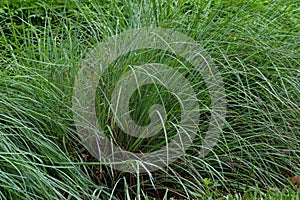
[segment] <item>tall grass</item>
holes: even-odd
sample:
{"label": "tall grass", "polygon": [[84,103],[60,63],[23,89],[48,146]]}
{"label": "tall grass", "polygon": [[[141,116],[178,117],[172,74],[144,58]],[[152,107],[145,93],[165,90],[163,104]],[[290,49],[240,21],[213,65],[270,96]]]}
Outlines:
{"label": "tall grass", "polygon": [[[94,1],[83,3],[79,1],[48,1],[12,1],[5,1],[0,4],[0,30],[1,34],[0,47],[0,161],[0,194],[3,199],[158,199],[166,198],[189,199],[220,198],[229,194],[246,194],[262,196],[273,195],[270,190],[282,191],[286,187],[297,189],[288,181],[288,177],[300,174],[300,154],[299,150],[300,128],[300,81],[299,45],[300,19],[297,13],[300,6],[298,1],[191,1],[187,2],[181,1],[114,1],[110,2]],[[174,29],[188,35],[201,44],[210,54],[222,74],[228,101],[226,124],[217,144],[211,152],[203,158],[196,153],[201,146],[201,133],[186,154],[168,167],[151,173],[141,174],[132,174],[116,171],[92,158],[80,142],[73,123],[71,105],[73,83],[81,62],[93,48],[112,35],[134,28],[155,26]],[[141,52],[135,57],[122,57],[110,70],[99,84],[109,95],[124,69],[131,64],[142,63],[155,60],[176,67],[180,62],[182,73],[193,72],[193,67],[163,52],[146,52]],[[152,151],[164,143],[157,144],[157,138],[147,141],[140,141],[129,137],[112,123],[113,119],[109,112],[109,101],[105,100],[99,88],[97,100],[99,123],[126,149]],[[141,108],[153,105],[155,98],[154,85],[141,89],[144,98],[137,94],[131,100],[131,106],[135,111],[134,116],[136,121],[147,124],[147,112]],[[188,78],[199,94],[199,100],[204,104],[202,116],[204,132],[210,111],[208,97],[200,76],[195,73],[188,73]],[[170,120],[181,112],[176,103],[168,104]],[[165,90],[165,99],[173,98]]]}

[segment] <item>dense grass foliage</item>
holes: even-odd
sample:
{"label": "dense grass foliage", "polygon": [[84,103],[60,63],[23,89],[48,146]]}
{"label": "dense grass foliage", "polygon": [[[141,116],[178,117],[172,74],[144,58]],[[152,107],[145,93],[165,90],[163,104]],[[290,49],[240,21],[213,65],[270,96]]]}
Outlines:
{"label": "dense grass foliage", "polygon": [[[233,199],[248,198],[297,198],[297,187],[289,181],[289,177],[300,175],[300,43],[300,23],[299,10],[300,4],[298,0],[258,1],[214,1],[210,0],[194,1],[81,1],[56,0],[50,1],[17,0],[11,1],[5,0],[0,3],[0,164],[0,197],[4,199],[168,199],[200,199],[229,197]],[[72,112],[72,94],[74,81],[81,62],[91,50],[107,38],[123,31],[143,27],[160,27],[173,29],[188,35],[200,44],[208,51],[222,75],[228,101],[226,122],[218,143],[210,153],[202,159],[196,152],[201,146],[201,133],[187,153],[171,165],[155,172],[143,174],[132,174],[116,171],[110,168],[109,164],[101,164],[88,153],[81,143],[74,127]],[[207,118],[210,112],[209,99],[200,75],[193,72],[192,66],[177,59],[167,60],[173,55],[146,51],[133,58],[124,56],[116,65],[111,67],[99,84],[97,112],[101,126],[127,150],[136,150],[152,151],[163,143],[157,143],[156,139],[148,141],[138,141],[128,137],[116,127],[109,114],[109,98],[107,102],[100,89],[111,92],[121,72],[128,70],[128,65],[138,62],[161,61],[176,67],[181,62],[183,75],[189,70],[188,78],[199,95],[199,102],[204,102],[202,109],[203,131],[205,131]],[[145,98],[133,97],[130,104],[131,108],[138,107],[132,117],[140,123],[147,123],[147,113],[141,108],[148,108],[157,100],[154,93],[147,93],[153,86],[141,89]],[[181,112],[176,102],[167,108],[171,118]],[[174,98],[161,89],[160,93],[167,98]]]}

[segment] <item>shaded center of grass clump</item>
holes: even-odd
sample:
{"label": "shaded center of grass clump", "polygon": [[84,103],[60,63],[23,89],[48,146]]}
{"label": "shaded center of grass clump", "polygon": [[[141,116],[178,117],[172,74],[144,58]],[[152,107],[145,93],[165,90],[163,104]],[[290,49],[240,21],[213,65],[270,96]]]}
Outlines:
{"label": "shaded center of grass clump", "polygon": [[167,118],[166,122],[170,121],[176,123],[181,120],[181,107],[176,97],[162,85],[152,84],[149,84],[142,86],[137,90],[136,89],[130,99],[129,105],[129,109],[131,112],[131,117],[135,122],[137,124],[141,126],[148,126],[151,122],[149,111],[152,106],[156,104],[163,105],[166,110]]}
{"label": "shaded center of grass clump", "polygon": [[[176,127],[181,121],[182,108],[179,99],[169,89],[162,85],[155,83],[142,85],[134,91],[129,101],[129,108],[130,116],[134,123],[140,126],[148,126],[151,122],[149,110],[152,106],[157,104],[163,106],[166,112],[166,116],[160,116],[164,118],[163,128],[153,137],[147,138],[138,138],[131,136],[120,128],[116,122],[113,112],[110,107],[112,95],[114,89],[123,75],[133,70],[135,66],[153,63],[163,64],[172,68],[182,74],[187,80],[193,89],[198,100],[200,121],[199,126],[199,131],[204,132],[207,128],[207,122],[210,115],[209,108],[211,101],[207,87],[200,73],[189,63],[182,58],[175,55],[167,51],[148,49],[142,49],[123,55],[108,67],[101,76],[96,93],[96,109],[100,127],[104,132],[106,136],[111,138],[120,146],[125,150],[133,152],[140,152],[147,153],[152,152],[166,145],[166,142],[170,142],[178,133],[178,127]],[[201,133],[197,133],[197,138],[202,138]],[[181,84],[175,82],[174,80],[174,84]]]}

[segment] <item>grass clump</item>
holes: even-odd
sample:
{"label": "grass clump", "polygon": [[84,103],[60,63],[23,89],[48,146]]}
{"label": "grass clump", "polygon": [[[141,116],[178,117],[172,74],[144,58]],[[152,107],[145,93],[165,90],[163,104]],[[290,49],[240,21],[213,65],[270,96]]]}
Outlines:
{"label": "grass clump", "polygon": [[[293,191],[298,189],[287,178],[300,174],[299,134],[300,130],[300,82],[299,43],[300,19],[296,12],[300,6],[298,1],[213,1],[205,0],[200,2],[196,1],[130,1],[126,2],[114,1],[109,3],[101,1],[5,1],[0,4],[0,70],[0,180],[0,197],[9,199],[157,199],[254,198],[299,198],[299,194]],[[132,57],[123,57],[114,64],[99,83],[100,88],[110,94],[120,75],[127,70],[126,66],[151,61],[161,62],[179,68],[181,73],[186,75],[197,92],[201,109],[201,130],[190,149],[179,159],[167,167],[155,172],[142,174],[133,174],[116,171],[93,158],[81,144],[73,123],[71,106],[73,84],[81,62],[93,48],[112,35],[128,30],[143,27],[160,27],[174,29],[189,36],[198,42],[208,51],[222,75],[227,97],[226,123],[217,144],[209,154],[202,158],[196,153],[201,146],[201,138],[207,127],[207,119],[211,112],[207,89],[200,75],[193,72],[193,67],[170,54],[163,52],[138,52]],[[152,151],[165,143],[164,137],[141,141],[130,137],[116,127],[109,112],[109,99],[105,99],[99,89],[97,102],[99,122],[110,136],[117,139],[118,143],[126,149],[134,151]],[[141,89],[142,95],[135,94],[131,101],[132,117],[141,124],[147,124],[148,116],[143,107],[149,107],[158,101],[155,95],[155,84]],[[180,110],[177,101],[167,104],[169,120],[175,122]],[[164,104],[174,97],[166,92]],[[159,94],[164,94],[163,87]],[[287,195],[285,188],[290,188]]]}

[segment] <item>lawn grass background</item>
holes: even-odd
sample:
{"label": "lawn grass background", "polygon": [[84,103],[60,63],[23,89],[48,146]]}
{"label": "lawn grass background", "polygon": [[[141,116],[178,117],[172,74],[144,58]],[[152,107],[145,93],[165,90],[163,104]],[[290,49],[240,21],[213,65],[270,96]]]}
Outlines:
{"label": "lawn grass background", "polygon": [[[0,195],[2,199],[161,199],[191,199],[224,198],[230,196],[237,199],[241,196],[248,198],[277,198],[281,195],[300,199],[298,190],[287,178],[300,174],[300,106],[300,93],[299,36],[300,30],[299,1],[208,1],[93,1],[39,1],[25,0],[23,1],[1,1],[0,6],[0,130]],[[107,38],[123,31],[143,27],[160,27],[174,29],[190,36],[208,51],[222,74],[228,101],[228,106],[226,122],[217,146],[204,158],[200,158],[192,151],[201,147],[201,143],[195,142],[190,152],[167,168],[150,174],[128,174],[112,170],[108,165],[102,165],[91,157],[81,144],[75,130],[72,118],[71,102],[74,80],[81,62],[91,50]],[[99,117],[106,117],[105,113],[98,113]]]}

